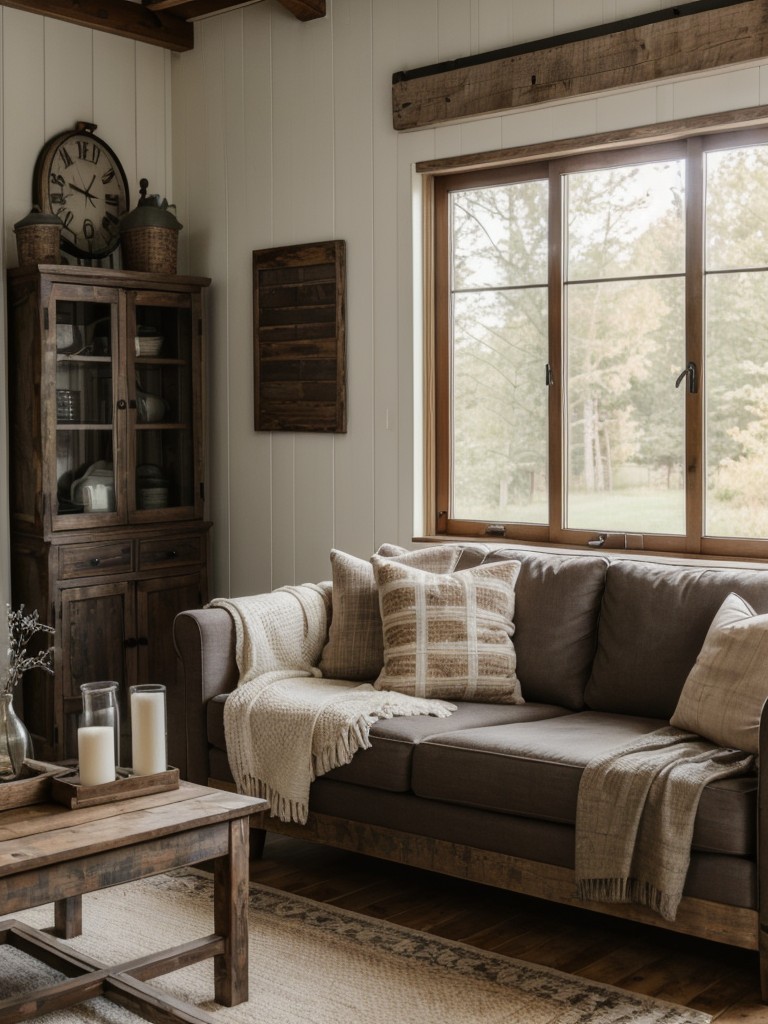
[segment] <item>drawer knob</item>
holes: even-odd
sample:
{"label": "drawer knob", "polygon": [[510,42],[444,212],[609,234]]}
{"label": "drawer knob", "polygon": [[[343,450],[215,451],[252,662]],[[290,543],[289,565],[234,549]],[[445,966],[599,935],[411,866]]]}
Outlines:
{"label": "drawer knob", "polygon": [[177,556],[177,551],[174,549],[172,549],[167,552],[167,556],[166,557],[170,560],[174,560]]}
{"label": "drawer knob", "polygon": [[90,561],[90,565],[93,567],[98,567],[101,563],[101,559],[98,557],[93,557]]}

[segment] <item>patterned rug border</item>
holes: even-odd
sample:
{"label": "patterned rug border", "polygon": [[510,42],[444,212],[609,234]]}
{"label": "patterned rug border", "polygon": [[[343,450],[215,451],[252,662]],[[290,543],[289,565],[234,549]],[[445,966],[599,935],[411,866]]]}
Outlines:
{"label": "patterned rug border", "polygon": [[[572,1016],[559,1018],[563,1024],[591,1024],[596,1012],[618,1011],[609,1024],[639,1024],[650,1019],[646,1014],[653,1013],[652,1024],[710,1024],[712,1017],[708,1014],[652,997],[630,992],[621,988],[572,975],[555,969],[523,961],[457,941],[283,891],[257,882],[250,882],[249,904],[253,909],[287,919],[298,919],[303,925],[335,934],[345,939],[429,966],[519,989],[528,993],[543,996],[572,1012]],[[150,883],[184,880],[194,883],[184,887],[198,891],[204,887],[212,894],[212,879],[210,874],[195,868],[185,868],[143,880]]]}

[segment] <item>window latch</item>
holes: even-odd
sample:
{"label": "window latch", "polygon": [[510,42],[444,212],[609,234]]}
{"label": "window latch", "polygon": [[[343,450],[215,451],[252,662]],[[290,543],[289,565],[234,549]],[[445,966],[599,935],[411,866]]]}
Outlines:
{"label": "window latch", "polygon": [[689,394],[695,394],[698,390],[697,368],[694,362],[690,361],[682,372],[678,376],[675,383],[675,387],[679,388],[683,380],[687,378],[687,386]]}
{"label": "window latch", "polygon": [[547,363],[545,367],[545,386],[548,387],[552,386],[554,383],[554,375],[550,364]]}

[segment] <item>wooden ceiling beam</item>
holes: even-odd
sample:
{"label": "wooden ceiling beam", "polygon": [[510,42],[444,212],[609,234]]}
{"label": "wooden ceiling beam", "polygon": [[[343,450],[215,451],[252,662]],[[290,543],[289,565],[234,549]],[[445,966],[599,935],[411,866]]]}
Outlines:
{"label": "wooden ceiling beam", "polygon": [[[177,8],[182,16],[186,18],[191,18],[225,9],[228,7],[243,6],[243,0],[142,0],[150,9],[156,11]],[[326,0],[279,0],[277,1],[298,19],[304,21],[312,20],[326,16]]]}
{"label": "wooden ceiling beam", "polygon": [[284,7],[297,18],[302,21],[308,21],[325,17],[326,15],[326,0],[279,0],[282,6]]}
{"label": "wooden ceiling beam", "polygon": [[27,12],[50,17],[89,28],[96,29],[180,52],[191,50],[194,44],[194,30],[192,24],[172,12],[152,11],[143,5],[132,3],[127,0],[0,0],[0,6],[6,6]]}

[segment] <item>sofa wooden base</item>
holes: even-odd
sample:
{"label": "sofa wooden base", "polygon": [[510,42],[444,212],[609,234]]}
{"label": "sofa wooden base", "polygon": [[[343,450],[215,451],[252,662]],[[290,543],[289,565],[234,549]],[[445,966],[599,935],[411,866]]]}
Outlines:
{"label": "sofa wooden base", "polygon": [[631,904],[608,904],[582,901],[574,897],[574,870],[394,830],[327,815],[310,813],[306,826],[282,822],[263,813],[252,816],[251,827],[308,841],[315,841],[352,851],[575,907],[746,949],[760,951],[761,990],[763,999],[768,1002],[768,924],[760,927],[758,911],[690,897],[683,897],[675,921],[667,921],[648,909]]}

